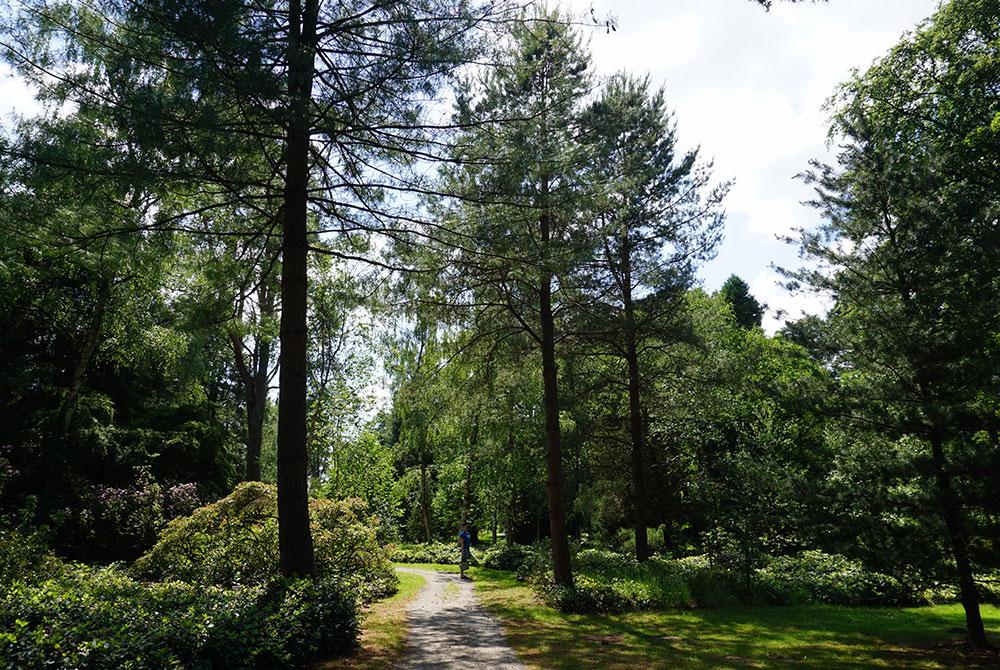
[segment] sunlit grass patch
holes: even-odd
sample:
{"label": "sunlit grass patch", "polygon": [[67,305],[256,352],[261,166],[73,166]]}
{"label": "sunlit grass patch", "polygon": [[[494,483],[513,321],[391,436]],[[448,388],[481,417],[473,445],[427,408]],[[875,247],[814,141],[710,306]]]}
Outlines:
{"label": "sunlit grass patch", "polygon": [[[637,668],[795,668],[835,669],[880,668],[1000,668],[1000,657],[973,653],[963,642],[964,615],[959,605],[901,609],[850,608],[822,605],[654,611],[613,615],[566,615],[544,605],[530,587],[514,580],[510,573],[473,568],[478,598],[502,621],[509,643],[530,668],[633,670]],[[988,605],[982,610],[989,632],[1000,642],[1000,609]]]}
{"label": "sunlit grass patch", "polygon": [[365,614],[362,625],[358,648],[353,654],[317,664],[313,670],[340,670],[346,668],[361,670],[387,670],[395,666],[405,650],[407,635],[407,623],[406,608],[427,581],[421,575],[399,572],[399,591],[388,599],[374,603]]}

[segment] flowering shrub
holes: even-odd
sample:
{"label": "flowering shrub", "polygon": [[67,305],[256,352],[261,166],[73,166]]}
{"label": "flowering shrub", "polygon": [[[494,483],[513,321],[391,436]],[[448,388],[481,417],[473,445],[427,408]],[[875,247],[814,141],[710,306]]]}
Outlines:
{"label": "flowering shrub", "polygon": [[151,545],[164,522],[162,488],[153,477],[148,467],[136,468],[136,480],[131,486],[124,488],[96,486],[96,512],[98,529],[103,541],[106,545],[124,548],[126,553],[132,555]]}
{"label": "flowering shrub", "polygon": [[184,483],[175,485],[167,489],[165,498],[164,515],[169,518],[173,518],[190,515],[201,503],[196,483]]}

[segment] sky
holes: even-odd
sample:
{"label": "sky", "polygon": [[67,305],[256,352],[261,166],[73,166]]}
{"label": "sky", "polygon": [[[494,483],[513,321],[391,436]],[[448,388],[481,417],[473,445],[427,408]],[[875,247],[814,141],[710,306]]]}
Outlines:
{"label": "sky", "polygon": [[619,71],[650,75],[652,84],[665,87],[668,103],[675,110],[680,143],[685,147],[700,145],[703,157],[714,158],[716,176],[736,181],[726,203],[727,219],[724,240],[715,259],[701,269],[704,288],[716,291],[732,272],[749,282],[752,293],[770,308],[763,325],[772,334],[781,324],[778,309],[795,319],[803,313],[823,313],[828,303],[814,295],[793,295],[781,288],[773,266],[795,268],[801,265],[796,246],[778,240],[798,227],[814,227],[820,220],[815,210],[801,203],[811,197],[811,188],[794,179],[814,158],[826,159],[832,155],[827,146],[828,115],[821,109],[838,84],[848,79],[853,68],[865,69],[936,9],[938,0],[833,0],[819,4],[785,4],[776,2],[770,12],[747,0],[573,0],[570,5],[575,11],[587,11],[592,5],[598,17],[615,16],[617,31],[594,30],[590,38],[595,74],[603,77]]}
{"label": "sky", "polygon": [[[801,202],[811,197],[811,190],[795,178],[813,158],[828,159],[827,134],[828,120],[822,106],[838,85],[849,77],[853,68],[865,68],[934,11],[938,0],[834,0],[817,4],[776,3],[769,13],[747,0],[567,0],[572,9],[588,14],[591,6],[598,17],[614,16],[617,31],[591,30],[594,73],[600,78],[621,70],[649,75],[654,85],[665,87],[668,102],[675,111],[680,142],[685,147],[700,145],[703,158],[713,158],[717,177],[736,181],[726,203],[727,217],[725,238],[716,257],[701,269],[704,288],[716,291],[732,272],[746,279],[754,295],[770,307],[763,325],[771,334],[781,325],[779,311],[794,319],[804,313],[823,313],[827,303],[815,295],[793,295],[783,289],[772,265],[793,268],[801,264],[796,247],[777,239],[800,227],[816,226],[818,213]],[[30,114],[35,108],[27,88],[10,75],[10,70],[0,63],[0,124],[9,122],[11,113]]]}

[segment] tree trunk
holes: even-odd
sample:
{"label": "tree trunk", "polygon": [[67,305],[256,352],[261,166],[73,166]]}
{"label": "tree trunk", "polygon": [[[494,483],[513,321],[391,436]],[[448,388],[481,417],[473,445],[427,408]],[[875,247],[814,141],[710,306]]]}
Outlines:
{"label": "tree trunk", "polygon": [[647,533],[647,495],[646,490],[642,416],[640,398],[640,384],[634,308],[631,292],[631,259],[627,242],[622,247],[622,286],[624,310],[624,328],[628,374],[629,422],[631,441],[631,470],[633,489],[633,525],[635,537],[635,554],[638,561],[643,562],[649,558],[649,547]]}
{"label": "tree trunk", "polygon": [[[271,343],[258,334],[255,339],[255,349],[251,357],[252,371],[244,356],[244,339],[233,329],[229,335],[234,354],[236,367],[243,390],[247,424],[246,458],[245,481],[261,481],[261,467],[260,460],[269,381],[271,350]],[[274,315],[274,295],[262,285],[259,295],[260,327],[266,317]]]}
{"label": "tree trunk", "polygon": [[463,494],[463,506],[461,518],[461,524],[468,524],[470,504],[471,504],[471,487],[472,463],[475,447],[478,440],[479,420],[479,412],[477,408],[474,418],[466,455],[466,463]]}
{"label": "tree trunk", "polygon": [[280,339],[281,345],[279,387],[277,478],[278,490],[279,551],[282,575],[312,576],[316,571],[309,519],[307,469],[308,463],[306,414],[307,348],[307,211],[308,201],[311,93],[314,69],[318,0],[306,0],[304,12],[298,0],[290,0],[289,5],[289,44],[288,48],[289,108],[288,133],[285,150],[286,174],[284,190],[283,216]]}
{"label": "tree trunk", "polygon": [[942,434],[935,428],[931,433],[932,458],[937,482],[939,504],[948,533],[958,573],[961,599],[966,618],[966,623],[970,641],[974,646],[982,648],[989,647],[980,611],[979,599],[968,553],[967,543],[961,513],[951,485],[951,479],[945,460]]}
{"label": "tree trunk", "polygon": [[420,470],[421,474],[421,506],[422,518],[425,529],[425,537],[428,544],[432,542],[432,534],[430,521],[429,502],[429,497],[427,477],[427,466],[421,456]]}
{"label": "tree trunk", "polygon": [[79,396],[83,385],[83,381],[97,345],[104,318],[111,294],[111,280],[102,275],[98,289],[97,299],[85,340],[71,378],[67,394],[62,404],[62,436],[64,443],[69,443],[69,435],[78,405]]}
{"label": "tree trunk", "polygon": [[[549,511],[549,528],[551,539],[554,580],[557,585],[570,587],[573,583],[562,495],[561,468],[561,455],[557,369],[555,353],[554,319],[551,302],[552,274],[546,267],[540,271],[540,316],[543,382],[543,403],[545,424],[546,466],[547,473],[546,488]],[[540,216],[543,244],[548,244],[550,232],[547,213]]]}
{"label": "tree trunk", "polygon": [[[249,440],[248,439],[246,477],[247,481],[261,481],[261,456],[264,424],[266,416],[270,375],[271,347],[271,341],[258,336],[256,363],[257,367],[254,373],[253,383],[254,411],[252,416],[248,416]],[[262,290],[261,318],[273,315],[274,308],[273,301],[273,296],[270,292],[265,296]],[[269,304],[263,304],[266,299]]]}

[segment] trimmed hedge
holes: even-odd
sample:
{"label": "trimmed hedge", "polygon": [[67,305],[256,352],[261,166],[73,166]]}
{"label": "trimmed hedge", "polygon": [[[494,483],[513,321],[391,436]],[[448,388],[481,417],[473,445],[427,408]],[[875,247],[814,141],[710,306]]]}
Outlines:
{"label": "trimmed hedge", "polygon": [[82,565],[66,565],[57,576],[35,582],[18,581],[8,585],[0,594],[0,658],[19,668],[65,667],[80,668],[293,668],[317,657],[343,651],[356,645],[358,626],[358,605],[345,586],[333,580],[301,581],[277,580],[265,585],[250,585],[225,588],[180,583],[143,584],[113,568],[94,568]]}

